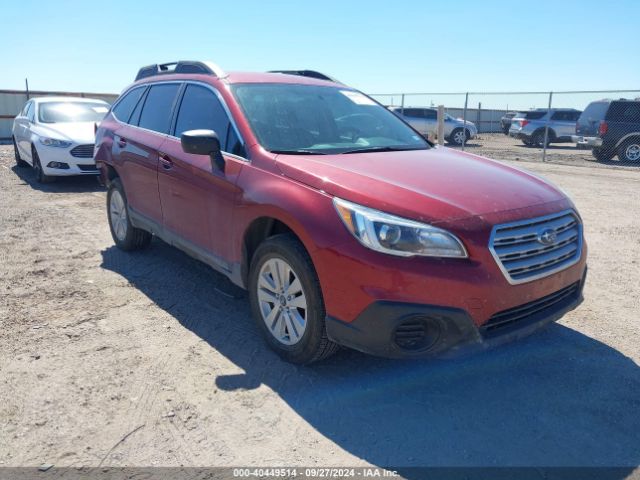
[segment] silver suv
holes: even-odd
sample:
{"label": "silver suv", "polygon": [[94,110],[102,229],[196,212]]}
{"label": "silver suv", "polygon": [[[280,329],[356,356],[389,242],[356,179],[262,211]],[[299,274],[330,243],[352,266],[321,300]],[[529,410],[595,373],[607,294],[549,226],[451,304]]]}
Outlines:
{"label": "silver suv", "polygon": [[536,109],[525,112],[520,112],[516,114],[512,120],[509,135],[520,139],[526,145],[540,147],[544,147],[545,129],[547,123],[549,127],[547,145],[551,143],[572,142],[572,135],[575,135],[576,122],[580,116],[581,111],[573,109],[559,108],[551,109]]}
{"label": "silver suv", "polygon": [[[426,137],[437,134],[437,109],[433,108],[421,108],[409,107],[405,108],[399,107],[391,107],[390,110],[411,125],[413,128]],[[478,132],[476,125],[469,121],[466,122],[466,130],[464,121],[461,119],[457,119],[445,113],[444,128],[444,137],[447,142],[456,145],[462,145],[462,143],[477,136]]]}

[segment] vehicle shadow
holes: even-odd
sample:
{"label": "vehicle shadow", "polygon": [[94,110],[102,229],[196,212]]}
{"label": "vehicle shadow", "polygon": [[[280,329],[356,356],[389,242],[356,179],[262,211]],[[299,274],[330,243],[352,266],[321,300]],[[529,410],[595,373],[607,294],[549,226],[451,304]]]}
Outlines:
{"label": "vehicle shadow", "polygon": [[99,184],[97,176],[91,175],[86,175],[63,177],[56,177],[55,182],[43,184],[37,181],[35,171],[30,167],[19,167],[15,165],[11,169],[25,184],[36,190],[49,193],[71,193],[92,192],[103,191],[104,187]]}
{"label": "vehicle shadow", "polygon": [[102,252],[104,268],[117,273],[136,285],[147,297],[245,372],[241,374],[217,376],[218,396],[239,389],[251,390],[265,383],[316,430],[344,450],[376,466],[397,468],[406,478],[425,478],[425,472],[411,467],[437,466],[444,467],[517,467],[623,467],[612,474],[599,473],[596,478],[625,478],[640,462],[640,370],[637,364],[614,349],[572,329],[556,324],[524,340],[473,356],[444,360],[393,361],[344,350],[324,362],[303,368],[282,362],[265,345],[253,323],[245,294],[222,276],[155,238],[149,249],[138,253],[125,253],[112,246]]}

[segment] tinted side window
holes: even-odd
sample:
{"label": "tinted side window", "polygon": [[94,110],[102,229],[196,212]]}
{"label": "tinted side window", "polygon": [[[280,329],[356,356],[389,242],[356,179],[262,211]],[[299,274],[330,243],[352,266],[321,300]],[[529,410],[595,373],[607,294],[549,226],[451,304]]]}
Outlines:
{"label": "tinted side window", "polygon": [[124,97],[121,98],[113,108],[112,112],[118,120],[127,123],[135,106],[137,104],[145,89],[146,88],[135,88],[127,93]]}
{"label": "tinted side window", "polygon": [[143,128],[161,133],[168,133],[171,120],[171,115],[174,101],[180,85],[178,84],[160,84],[151,86],[145,100],[138,125]]}
{"label": "tinted side window", "polygon": [[143,94],[129,118],[129,124],[137,126],[140,120],[140,118],[143,106],[145,102],[146,96],[146,94]]}
{"label": "tinted side window", "polygon": [[425,118],[430,119],[437,119],[437,111],[435,110],[428,109],[424,110],[425,114]]}
{"label": "tinted side window", "polygon": [[640,102],[612,102],[611,106],[607,115],[608,120],[630,123],[640,123]]}
{"label": "tinted side window", "polygon": [[535,111],[530,111],[525,113],[524,118],[531,120],[533,120],[542,119],[547,113],[547,111],[541,111],[533,110]]}
{"label": "tinted side window", "polygon": [[244,155],[238,152],[241,147],[226,112],[216,94],[206,87],[195,85],[187,85],[180,107],[175,126],[175,136],[180,137],[183,132],[196,129],[207,129],[215,131],[220,139],[222,150],[239,155]]}
{"label": "tinted side window", "polygon": [[409,108],[404,108],[404,110],[400,109],[398,111],[399,114],[409,117],[418,117],[417,109]]}

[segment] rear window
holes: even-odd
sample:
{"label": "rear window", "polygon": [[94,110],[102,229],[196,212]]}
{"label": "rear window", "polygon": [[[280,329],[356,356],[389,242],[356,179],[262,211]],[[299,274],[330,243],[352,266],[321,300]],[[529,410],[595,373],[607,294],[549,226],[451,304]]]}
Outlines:
{"label": "rear window", "polygon": [[579,120],[582,122],[597,122],[604,119],[606,113],[609,106],[609,102],[591,102],[587,107],[581,115]]}
{"label": "rear window", "polygon": [[640,102],[626,101],[624,102],[612,102],[610,107],[606,116],[607,120],[617,121],[631,123],[640,123]]}

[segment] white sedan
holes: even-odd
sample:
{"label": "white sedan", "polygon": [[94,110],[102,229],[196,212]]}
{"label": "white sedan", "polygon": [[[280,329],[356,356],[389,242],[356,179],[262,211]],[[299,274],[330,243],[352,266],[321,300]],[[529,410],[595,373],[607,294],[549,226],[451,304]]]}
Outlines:
{"label": "white sedan", "polygon": [[95,123],[101,121],[109,110],[109,104],[101,100],[95,99],[68,97],[41,97],[29,100],[14,121],[12,131],[16,162],[19,167],[30,165],[35,169],[38,182],[45,183],[51,181],[57,176],[84,175],[98,175],[93,156],[95,137]]}

